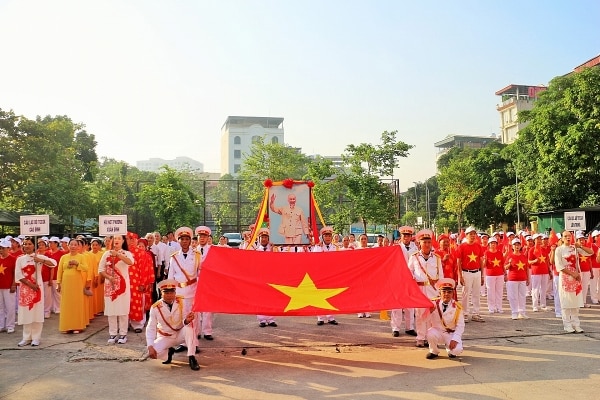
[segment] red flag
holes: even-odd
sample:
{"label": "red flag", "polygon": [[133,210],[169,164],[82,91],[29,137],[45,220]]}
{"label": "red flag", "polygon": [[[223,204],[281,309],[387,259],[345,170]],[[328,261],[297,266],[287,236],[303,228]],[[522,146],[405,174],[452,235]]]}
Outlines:
{"label": "red flag", "polygon": [[433,304],[421,291],[412,277],[400,248],[396,246],[350,251],[309,253],[243,251],[213,246],[202,265],[193,310],[237,314],[257,314],[279,316],[302,316],[328,314],[339,314],[405,308],[429,308]]}
{"label": "red flag", "polygon": [[551,229],[549,237],[549,242],[548,242],[550,246],[557,244],[559,240],[557,235],[553,228]]}
{"label": "red flag", "polygon": [[458,237],[458,244],[461,244],[462,242],[462,241],[466,236],[464,229],[461,229],[461,230]]}

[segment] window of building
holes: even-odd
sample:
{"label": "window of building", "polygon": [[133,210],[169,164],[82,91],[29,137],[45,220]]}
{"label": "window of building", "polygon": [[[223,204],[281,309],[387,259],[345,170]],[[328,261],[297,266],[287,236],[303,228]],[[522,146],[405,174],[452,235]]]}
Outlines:
{"label": "window of building", "polygon": [[236,159],[240,159],[241,157],[241,150],[234,150],[234,158]]}
{"label": "window of building", "polygon": [[241,165],[239,164],[234,164],[234,173],[239,173],[241,169]]}
{"label": "window of building", "polygon": [[273,144],[275,144],[279,143],[279,141],[278,137],[274,136],[271,140],[272,145]]}
{"label": "window of building", "polygon": [[240,145],[241,143],[241,137],[239,136],[235,136],[234,139],[234,144],[236,145]]}
{"label": "window of building", "polygon": [[252,143],[255,143],[259,141],[260,140],[260,136],[256,135],[254,137],[253,135],[251,139]]}

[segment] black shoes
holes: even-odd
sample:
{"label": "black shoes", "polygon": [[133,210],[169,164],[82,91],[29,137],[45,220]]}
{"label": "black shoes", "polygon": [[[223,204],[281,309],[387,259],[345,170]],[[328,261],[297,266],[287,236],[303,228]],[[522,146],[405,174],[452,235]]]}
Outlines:
{"label": "black shoes", "polygon": [[277,326],[276,322],[272,321],[273,322],[269,322],[268,325],[268,326],[273,327],[277,327]]}
{"label": "black shoes", "polygon": [[426,359],[430,359],[429,360],[438,358],[438,354],[429,353],[426,355]]}
{"label": "black shoes", "polygon": [[187,347],[183,345],[179,345],[175,347],[174,350],[175,353],[179,353],[182,352],[187,351]]}
{"label": "black shoes", "polygon": [[189,364],[191,369],[195,371],[199,370],[200,368],[200,367],[195,357],[196,356],[189,356]]}
{"label": "black shoes", "polygon": [[412,329],[410,330],[406,330],[405,333],[409,335],[414,336],[416,337],[417,335],[416,331]]}
{"label": "black shoes", "polygon": [[259,325],[259,327],[263,328],[261,327],[265,327],[268,325],[264,322],[260,322]]}
{"label": "black shoes", "polygon": [[161,363],[164,364],[170,364],[172,360],[172,358],[175,352],[175,349],[172,347],[171,346],[168,350],[168,356],[166,360]]}
{"label": "black shoes", "polygon": [[327,322],[329,323],[328,324],[334,325],[338,325],[338,322],[335,320],[331,320]]}
{"label": "black shoes", "polygon": [[324,325],[324,321],[317,321],[317,325],[320,326]]}
{"label": "black shoes", "polygon": [[393,337],[399,337],[400,334],[399,331],[393,331]]}
{"label": "black shoes", "polygon": [[215,339],[211,336],[213,335],[204,335],[204,338],[207,340],[213,341],[211,340]]}
{"label": "black shoes", "polygon": [[449,353],[448,356],[450,359],[453,359],[457,357],[456,355]]}

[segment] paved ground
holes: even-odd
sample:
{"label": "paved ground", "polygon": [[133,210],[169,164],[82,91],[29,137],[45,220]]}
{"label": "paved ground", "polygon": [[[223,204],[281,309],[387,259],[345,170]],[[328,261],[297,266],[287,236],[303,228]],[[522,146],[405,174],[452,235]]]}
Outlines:
{"label": "paved ground", "polygon": [[198,359],[202,369],[196,372],[190,370],[185,355],[176,354],[174,364],[167,366],[144,357],[145,341],[143,335],[131,333],[126,345],[107,345],[107,324],[105,316],[96,318],[87,330],[77,336],[58,333],[58,316],[54,315],[45,322],[41,348],[19,348],[15,345],[21,338],[21,328],[13,334],[0,333],[0,399],[127,399],[137,397],[146,399],[195,398],[212,399],[428,399],[553,399],[558,398],[597,399],[600,388],[600,307],[581,310],[584,334],[565,334],[554,312],[530,313],[531,319],[512,321],[509,313],[486,316],[486,323],[469,322],[464,338],[465,353],[453,361],[443,356],[436,360],[425,360],[426,350],[414,347],[414,338],[403,334],[398,338],[392,338],[389,322],[377,318],[359,319],[354,315],[338,316],[339,326],[317,326],[313,317],[279,318],[277,328],[259,328],[254,316],[232,315],[216,315],[214,341],[202,340]]}

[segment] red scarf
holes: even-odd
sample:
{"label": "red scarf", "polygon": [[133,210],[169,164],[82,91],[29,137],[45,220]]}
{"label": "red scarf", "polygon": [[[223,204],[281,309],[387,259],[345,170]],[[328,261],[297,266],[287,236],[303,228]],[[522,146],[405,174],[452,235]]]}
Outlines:
{"label": "red scarf", "polygon": [[[40,287],[38,290],[34,290],[27,285],[21,285],[19,299],[19,305],[27,307],[30,311],[34,307],[36,303],[40,302],[42,297],[42,292]],[[22,268],[22,271],[25,279],[31,283],[36,284],[35,276],[36,274],[36,268],[34,264],[29,264]]]}
{"label": "red scarf", "polygon": [[[566,292],[575,292],[577,296],[582,290],[582,285],[580,281],[576,280],[572,276],[567,274],[563,274],[562,284],[563,288]],[[579,272],[577,262],[578,264],[577,255],[572,253],[570,256],[565,258],[567,265],[564,267],[571,272]],[[577,252],[577,249],[574,250]]]}
{"label": "red scarf", "polygon": [[105,281],[104,292],[104,297],[110,297],[113,302],[121,294],[125,293],[126,289],[126,283],[124,278],[116,267],[116,263],[120,261],[117,256],[108,256],[106,263],[106,268],[105,272],[114,278],[114,279],[111,283],[110,279]]}

